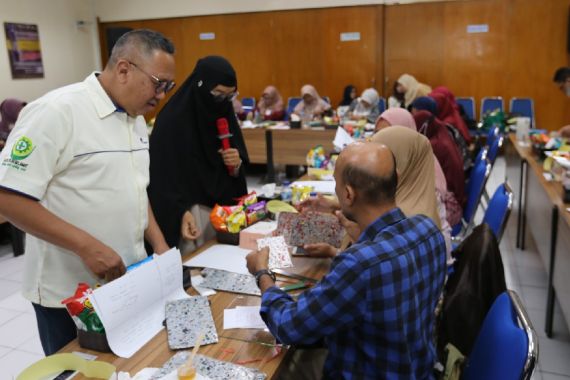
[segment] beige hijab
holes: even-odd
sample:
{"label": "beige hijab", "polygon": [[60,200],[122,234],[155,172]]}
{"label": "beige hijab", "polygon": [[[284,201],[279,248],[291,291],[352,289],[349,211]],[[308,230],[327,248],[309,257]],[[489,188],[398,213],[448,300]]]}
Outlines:
{"label": "beige hijab", "polygon": [[429,140],[418,132],[402,126],[393,126],[379,131],[372,137],[371,141],[383,144],[389,147],[395,156],[398,175],[398,183],[396,195],[396,205],[401,208],[407,217],[420,214],[430,217],[440,229],[441,223],[438,213],[435,189],[434,156]]}
{"label": "beige hijab", "polygon": [[307,94],[312,97],[312,103],[305,103],[303,99],[298,103],[293,112],[299,115],[304,115],[309,118],[312,118],[316,116],[319,116],[327,110],[331,108],[330,104],[329,104],[321,98],[314,86],[307,84],[302,87],[301,92],[301,97]]}
{"label": "beige hijab", "polygon": [[405,105],[406,109],[417,97],[427,96],[433,90],[428,85],[418,82],[416,78],[411,75],[407,74],[403,74],[398,80],[397,82],[404,86],[407,89],[404,96],[405,100]]}

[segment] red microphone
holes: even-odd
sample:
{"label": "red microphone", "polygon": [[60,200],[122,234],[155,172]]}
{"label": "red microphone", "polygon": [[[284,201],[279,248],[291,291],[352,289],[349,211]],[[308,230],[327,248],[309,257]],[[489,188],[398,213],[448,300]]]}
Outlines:
{"label": "red microphone", "polygon": [[[226,118],[219,118],[216,122],[218,133],[218,137],[221,141],[222,149],[227,150],[231,148],[230,142],[229,138],[233,136],[229,131],[228,122]],[[232,175],[235,168],[226,165],[229,174]]]}

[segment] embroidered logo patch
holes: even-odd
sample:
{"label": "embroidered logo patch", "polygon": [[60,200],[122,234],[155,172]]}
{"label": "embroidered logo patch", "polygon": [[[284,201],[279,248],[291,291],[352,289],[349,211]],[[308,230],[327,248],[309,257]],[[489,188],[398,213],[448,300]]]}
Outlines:
{"label": "embroidered logo patch", "polygon": [[33,145],[32,140],[25,136],[22,136],[14,145],[12,149],[11,156],[12,160],[17,161],[23,160],[29,156],[33,151],[35,147]]}

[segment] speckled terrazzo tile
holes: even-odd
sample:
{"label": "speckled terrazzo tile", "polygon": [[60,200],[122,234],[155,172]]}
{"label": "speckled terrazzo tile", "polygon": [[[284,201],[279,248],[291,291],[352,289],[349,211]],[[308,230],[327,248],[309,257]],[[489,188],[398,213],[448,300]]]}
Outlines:
{"label": "speckled terrazzo tile", "polygon": [[200,333],[204,331],[205,335],[202,344],[204,345],[218,342],[218,337],[211,311],[208,298],[200,296],[195,296],[187,299],[173,301],[166,303],[166,322],[168,337],[168,344],[171,349],[179,349],[193,347]]}
{"label": "speckled terrazzo tile", "polygon": [[243,294],[260,296],[261,292],[257,286],[255,279],[252,275],[247,275],[234,273],[210,268],[206,268],[202,272],[204,280],[200,286],[217,290]]}
{"label": "speckled terrazzo tile", "polygon": [[[221,361],[198,354],[194,359],[194,365],[198,373],[213,380],[225,380],[229,379],[236,380],[264,380],[267,376],[258,370],[234,364],[229,362]],[[168,360],[149,380],[158,380],[162,377],[167,375],[183,364],[191,353],[187,351],[177,352],[170,360]]]}

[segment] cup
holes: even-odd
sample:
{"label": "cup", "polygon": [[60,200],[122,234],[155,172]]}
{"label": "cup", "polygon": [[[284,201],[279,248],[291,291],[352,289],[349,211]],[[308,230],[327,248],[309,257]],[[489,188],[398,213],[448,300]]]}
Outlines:
{"label": "cup", "polygon": [[517,142],[518,140],[521,145],[528,145],[529,143],[530,120],[530,118],[528,117],[518,117],[516,123],[516,134]]}

